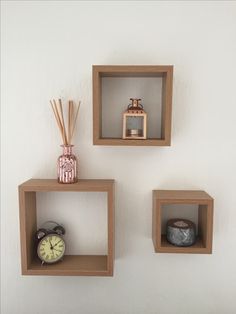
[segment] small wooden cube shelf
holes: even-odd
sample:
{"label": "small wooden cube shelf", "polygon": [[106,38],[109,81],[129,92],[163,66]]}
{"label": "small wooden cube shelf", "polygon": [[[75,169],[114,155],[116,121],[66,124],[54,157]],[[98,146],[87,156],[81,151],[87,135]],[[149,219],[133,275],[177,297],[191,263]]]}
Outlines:
{"label": "small wooden cube shelf", "polygon": [[[212,254],[213,221],[213,198],[209,196],[206,192],[202,191],[174,190],[153,190],[153,202],[152,235],[155,252],[166,253],[193,253]],[[178,247],[171,244],[166,240],[165,230],[161,230],[162,216],[162,212],[163,210],[162,206],[168,204],[198,204],[198,237],[196,242],[193,246],[187,247]],[[175,218],[183,218],[180,211],[180,217]]]}
{"label": "small wooden cube shelf", "polygon": [[[161,66],[146,66],[142,65],[136,66],[124,66],[94,65],[93,68],[93,145],[103,145],[148,146],[170,146],[171,142],[171,122],[172,100],[172,96],[173,66],[159,65]],[[102,132],[102,113],[103,109],[102,88],[102,78],[106,77],[117,78],[125,78],[129,77],[134,78],[140,77],[141,78],[162,78],[162,84],[161,111],[160,113],[161,119],[161,134],[160,138],[134,139],[127,139],[107,137],[103,137]],[[122,117],[117,117],[117,124],[121,118]]]}
{"label": "small wooden cube shelf", "polygon": [[[114,252],[114,180],[79,180],[78,183],[72,184],[59,184],[56,180],[46,179],[32,179],[27,181],[19,186],[20,225],[21,253],[22,275],[47,275],[100,276],[113,276]],[[36,202],[36,196],[37,192],[55,192],[53,191],[66,192],[107,192],[108,224],[107,222],[108,238],[108,255],[65,255],[62,261],[51,265],[44,265],[42,266],[40,261],[36,255],[36,251],[34,245],[34,239],[37,228],[36,213],[37,213]]]}

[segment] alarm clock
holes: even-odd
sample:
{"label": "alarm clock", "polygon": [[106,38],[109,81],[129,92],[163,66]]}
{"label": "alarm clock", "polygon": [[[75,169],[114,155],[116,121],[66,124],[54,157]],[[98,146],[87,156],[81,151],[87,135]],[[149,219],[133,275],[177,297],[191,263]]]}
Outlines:
{"label": "alarm clock", "polygon": [[66,247],[65,242],[63,238],[63,236],[65,233],[65,229],[62,225],[56,224],[58,223],[51,221],[47,221],[49,222],[44,223],[42,227],[38,229],[36,233],[37,249],[37,254],[42,263],[52,264],[62,260],[63,257],[65,253],[65,249]]}

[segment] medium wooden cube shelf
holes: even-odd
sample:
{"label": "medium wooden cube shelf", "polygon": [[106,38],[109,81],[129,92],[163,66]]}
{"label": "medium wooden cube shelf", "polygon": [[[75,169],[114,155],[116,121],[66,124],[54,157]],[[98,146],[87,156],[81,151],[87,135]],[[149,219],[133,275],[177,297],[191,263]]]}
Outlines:
{"label": "medium wooden cube shelf", "polygon": [[[203,191],[173,190],[153,190],[153,216],[152,221],[153,225],[152,230],[152,235],[155,251],[159,253],[199,253],[212,254],[213,221],[213,199],[207,193]],[[162,220],[164,205],[168,204],[194,204],[198,205],[198,235],[196,243],[192,246],[188,247],[178,247],[171,244],[166,240],[165,230],[162,230]],[[181,211],[178,217],[174,218],[186,218],[181,216]]]}
{"label": "medium wooden cube shelf", "polygon": [[[173,66],[115,66],[93,65],[93,145],[100,145],[151,146],[169,146],[171,143],[171,120],[172,96]],[[147,123],[148,135],[147,139],[122,139],[122,112],[126,109],[131,97],[142,98],[144,94],[149,98],[149,102],[144,103],[144,110],[147,111]],[[160,100],[157,100],[157,91],[160,86]],[[135,86],[133,90],[128,87],[132,82]],[[147,110],[151,104],[152,101],[152,110]],[[157,80],[161,83],[157,85]],[[119,82],[114,84],[113,83],[119,80]],[[131,92],[136,94],[129,95]],[[150,122],[152,119],[152,128]],[[109,80],[108,84],[105,80]],[[127,83],[127,78],[130,81]]]}
{"label": "medium wooden cube shelf", "polygon": [[[44,179],[32,179],[19,186],[20,223],[21,249],[22,275],[62,275],[95,276],[113,276],[114,252],[114,180],[80,180],[75,184],[59,184],[56,180]],[[36,213],[37,213],[36,204],[36,196],[37,192],[57,192],[107,192],[108,224],[107,222],[108,238],[108,255],[65,255],[62,261],[51,265],[44,265],[42,266],[40,261],[36,255],[36,251],[34,245],[34,239],[37,228]]]}

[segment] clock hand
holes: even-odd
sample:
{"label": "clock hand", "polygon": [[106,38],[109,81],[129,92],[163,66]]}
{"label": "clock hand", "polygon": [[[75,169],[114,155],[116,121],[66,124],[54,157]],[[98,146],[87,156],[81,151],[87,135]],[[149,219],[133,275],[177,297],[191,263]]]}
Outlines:
{"label": "clock hand", "polygon": [[63,251],[53,248],[53,252],[55,250],[59,252],[61,252]]}
{"label": "clock hand", "polygon": [[50,247],[51,251],[53,248],[53,246],[50,240],[49,239]]}
{"label": "clock hand", "polygon": [[56,246],[58,246],[56,245],[62,241],[63,240],[59,240],[56,244],[53,245],[55,246],[51,246],[54,248]]}

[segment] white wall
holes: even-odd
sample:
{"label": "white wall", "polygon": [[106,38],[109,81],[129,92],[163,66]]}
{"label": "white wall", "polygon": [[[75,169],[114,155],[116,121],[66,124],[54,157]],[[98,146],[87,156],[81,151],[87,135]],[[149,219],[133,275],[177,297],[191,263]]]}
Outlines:
{"label": "white wall", "polygon": [[[41,314],[45,313],[70,314],[163,314],[167,313],[204,314],[236,314],[236,239],[236,200],[235,196],[236,176],[236,125],[235,121],[236,109],[235,84],[236,60],[236,2],[216,1],[202,2],[110,2],[42,1],[2,2],[2,208],[2,314]],[[116,182],[116,249],[115,274],[112,278],[80,277],[51,277],[21,276],[17,185],[30,178],[55,178],[56,159],[60,152],[60,140],[48,101],[54,97],[81,99],[82,103],[79,124],[74,143],[79,157],[81,178],[114,178]],[[92,64],[174,64],[173,120],[172,147],[114,147],[92,146]],[[204,189],[215,198],[214,237],[213,255],[155,254],[151,239],[151,191],[158,188],[167,189]]]}

